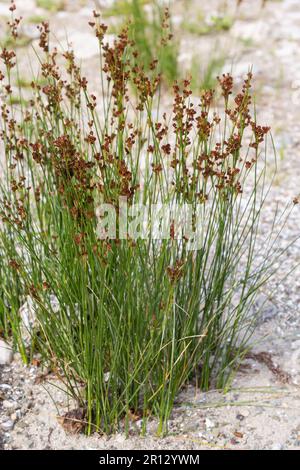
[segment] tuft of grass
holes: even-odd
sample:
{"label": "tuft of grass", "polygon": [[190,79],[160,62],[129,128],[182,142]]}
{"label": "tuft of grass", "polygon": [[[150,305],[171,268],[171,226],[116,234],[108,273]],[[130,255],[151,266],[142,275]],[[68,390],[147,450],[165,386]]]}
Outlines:
{"label": "tuft of grass", "polygon": [[224,15],[226,16],[215,16],[211,17],[209,22],[204,22],[206,21],[200,19],[197,22],[193,21],[189,21],[185,20],[182,24],[183,29],[188,32],[199,36],[211,34],[230,30],[234,22],[234,18]]}
{"label": "tuft of grass", "polygon": [[40,24],[45,21],[47,21],[47,17],[43,15],[33,15],[26,18],[27,23],[36,24]]}
{"label": "tuft of grass", "polygon": [[220,73],[225,64],[225,60],[224,56],[214,57],[213,54],[211,59],[205,68],[198,57],[193,57],[192,61],[191,70],[191,87],[194,93],[198,94],[205,90],[214,89],[217,84],[217,77]]}
{"label": "tuft of grass", "polygon": [[250,48],[254,47],[254,42],[252,38],[250,36],[249,38],[239,37],[238,39],[246,48]]}
{"label": "tuft of grass", "polygon": [[178,76],[178,67],[177,63],[178,49],[177,43],[172,36],[172,25],[170,13],[162,9],[159,2],[155,1],[151,3],[152,12],[149,16],[145,11],[143,6],[149,2],[138,0],[123,0],[117,3],[105,14],[123,15],[123,26],[128,24],[129,37],[135,42],[136,48],[140,56],[141,63],[143,63],[145,70],[150,71],[154,60],[158,59],[161,73],[168,84],[172,83],[174,79]]}
{"label": "tuft of grass", "polygon": [[[0,121],[5,163],[0,182],[0,325],[7,335],[12,334],[25,362],[37,350],[64,384],[68,393],[84,411],[87,434],[97,431],[108,433],[122,430],[129,435],[132,416],[138,416],[142,422],[141,432],[145,434],[149,418],[156,417],[158,435],[165,434],[176,396],[194,377],[201,388],[226,387],[248,348],[255,323],[252,307],[256,294],[275,271],[284,252],[276,243],[282,229],[283,217],[277,213],[273,225],[279,232],[264,233],[263,245],[258,244],[261,217],[269,187],[265,185],[268,127],[258,125],[251,101],[252,73],[247,74],[239,92],[234,90],[233,78],[228,73],[217,80],[224,102],[224,112],[219,115],[214,112],[214,93],[210,90],[203,91],[198,102],[193,101],[190,79],[173,85],[173,112],[160,109],[160,63],[148,75],[143,66],[143,60],[127,29],[122,31],[112,46],[104,44],[106,28],[95,13],[92,25],[99,40],[100,84],[103,93],[98,97],[91,93],[71,50],[62,55],[49,49],[47,24],[41,25],[40,52],[41,75],[48,84],[33,86],[31,99],[26,108],[15,106],[11,96],[10,84],[16,58],[12,51],[1,50],[0,58],[6,71],[1,80],[6,84]],[[30,348],[25,342],[18,308],[30,297],[36,319],[32,329]],[[177,206],[188,218],[188,232],[177,213],[154,212],[161,203],[170,210]],[[166,228],[163,234],[142,236],[140,230],[153,224],[159,229]],[[137,214],[143,207],[148,209],[142,221]]]}
{"label": "tuft of grass", "polygon": [[18,95],[13,95],[10,97],[10,101],[12,105],[26,106],[28,103],[24,98]]}
{"label": "tuft of grass", "polygon": [[1,43],[1,47],[4,48],[13,48],[11,47],[23,48],[29,45],[32,41],[32,39],[26,36],[19,36],[17,39],[13,38],[8,34],[7,35],[7,36],[2,39]]}
{"label": "tuft of grass", "polygon": [[[118,16],[130,16],[132,13],[132,0],[117,0],[112,6],[103,10],[103,16],[105,17]],[[148,0],[139,0],[138,3],[141,8],[145,5],[149,4],[151,2]]]}
{"label": "tuft of grass", "polygon": [[230,30],[233,25],[234,21],[234,19],[230,16],[225,15],[223,16],[216,16],[211,18],[211,21],[216,32],[217,31],[226,31]]}
{"label": "tuft of grass", "polygon": [[36,0],[36,4],[38,8],[39,7],[49,11],[53,13],[64,9],[65,7],[65,1],[63,0]]}
{"label": "tuft of grass", "polygon": [[33,86],[46,86],[47,82],[45,79],[39,78],[35,78],[33,81],[32,79],[30,80],[24,77],[19,75],[16,80],[16,86],[19,88],[32,88],[33,84],[35,85]]}

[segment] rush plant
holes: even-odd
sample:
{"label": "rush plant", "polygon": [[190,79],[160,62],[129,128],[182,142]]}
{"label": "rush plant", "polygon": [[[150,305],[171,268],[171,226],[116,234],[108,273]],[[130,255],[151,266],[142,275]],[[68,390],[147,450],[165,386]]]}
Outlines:
{"label": "rush plant", "polygon": [[172,84],[179,74],[177,61],[177,57],[179,53],[177,41],[173,38],[172,27],[172,21],[169,10],[164,10],[158,1],[152,1],[150,7],[150,12],[145,12],[145,5],[150,2],[139,0],[122,0],[106,11],[106,15],[120,15],[123,19],[123,23],[129,24],[128,31],[128,37],[134,41],[136,50],[139,55],[139,62],[144,65],[145,69],[149,74],[153,68],[153,61],[157,59],[157,68],[167,84]]}
{"label": "rush plant", "polygon": [[[105,42],[106,27],[95,12],[90,24],[99,40],[102,94],[92,95],[70,49],[61,55],[49,46],[49,26],[45,21],[40,27],[40,80],[32,82],[32,96],[26,107],[12,103],[13,73],[17,68],[15,51],[5,49],[1,51],[2,70],[0,77],[4,97],[1,106],[1,150],[4,169],[1,175],[1,192],[0,271],[1,277],[0,310],[2,328],[13,337],[26,362],[30,353],[23,340],[18,309],[29,296],[34,307],[36,320],[32,334],[31,351],[39,351],[83,411],[87,434],[94,431],[113,432],[123,427],[128,432],[133,415],[141,417],[143,433],[150,417],[158,418],[158,434],[165,433],[175,399],[182,388],[194,378],[203,390],[211,386],[226,387],[248,347],[254,323],[251,307],[256,294],[274,271],[274,262],[282,254],[272,233],[265,234],[263,246],[257,244],[260,218],[267,193],[265,184],[268,127],[258,125],[251,104],[251,72],[246,76],[241,89],[234,94],[234,83],[230,74],[219,77],[218,82],[224,101],[224,109],[220,115],[214,110],[214,91],[204,90],[199,101],[193,101],[189,79],[173,85],[173,110],[160,110],[159,105],[160,76],[153,62],[151,77],[144,70],[134,43],[125,28],[111,46]],[[177,220],[171,218],[167,237],[161,239],[126,236],[117,219],[115,235],[99,233],[99,224],[107,217],[103,211],[99,216],[98,207],[113,207],[118,216],[125,199],[130,210],[134,203],[150,208],[157,203],[193,207],[191,222],[197,239],[197,249],[190,249],[188,236],[175,230]],[[17,37],[18,20],[11,19],[12,34]],[[128,218],[128,224],[136,220],[132,212]]]}

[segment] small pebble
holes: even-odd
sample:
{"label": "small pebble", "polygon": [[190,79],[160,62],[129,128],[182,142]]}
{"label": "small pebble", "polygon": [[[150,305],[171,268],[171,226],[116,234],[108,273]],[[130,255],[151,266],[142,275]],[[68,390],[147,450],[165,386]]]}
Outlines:
{"label": "small pebble", "polygon": [[3,431],[7,432],[12,430],[14,426],[14,421],[10,419],[11,420],[3,421],[5,422],[1,423],[1,427],[3,430]]}
{"label": "small pebble", "polygon": [[2,404],[3,408],[6,409],[11,409],[15,408],[15,404],[16,405],[13,401],[5,400],[4,400]]}
{"label": "small pebble", "polygon": [[13,351],[10,345],[4,341],[5,340],[0,339],[0,365],[9,365],[13,360]]}
{"label": "small pebble", "polygon": [[4,384],[0,384],[0,389],[5,390],[10,390],[12,388],[11,385],[3,383]]}
{"label": "small pebble", "polygon": [[207,429],[211,429],[215,427],[215,423],[208,418],[206,418],[205,423]]}
{"label": "small pebble", "polygon": [[245,416],[241,414],[238,414],[236,417],[237,420],[242,421],[245,419]]}

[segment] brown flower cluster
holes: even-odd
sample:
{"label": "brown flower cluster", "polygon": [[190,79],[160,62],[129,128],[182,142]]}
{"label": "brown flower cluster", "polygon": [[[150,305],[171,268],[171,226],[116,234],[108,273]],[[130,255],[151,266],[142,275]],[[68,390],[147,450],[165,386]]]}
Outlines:
{"label": "brown flower cluster", "polygon": [[[109,85],[109,101],[111,105],[104,128],[99,127],[98,96],[89,93],[87,80],[76,63],[73,51],[67,51],[62,55],[66,64],[62,71],[58,63],[58,51],[49,47],[49,25],[45,21],[40,27],[40,46],[45,55],[40,67],[45,84],[32,83],[32,99],[22,117],[22,123],[17,123],[8,101],[1,106],[1,114],[5,129],[0,135],[10,160],[10,186],[15,199],[3,201],[2,218],[22,225],[26,217],[29,187],[26,175],[26,161],[34,162],[38,182],[32,190],[36,203],[41,204],[49,195],[42,193],[51,186],[51,195],[58,197],[64,210],[68,211],[77,224],[78,234],[84,234],[83,226],[95,217],[94,205],[101,198],[118,206],[119,196],[125,196],[132,202],[139,198],[145,182],[140,177],[138,169],[140,155],[146,153],[149,160],[149,191],[157,191],[157,181],[162,181],[167,167],[168,179],[163,184],[181,200],[206,202],[211,188],[227,197],[230,192],[238,194],[242,192],[242,174],[251,168],[258,158],[258,150],[270,128],[258,125],[250,110],[252,74],[247,75],[240,90],[236,94],[233,78],[229,73],[218,78],[225,105],[225,118],[222,123],[220,116],[213,110],[215,95],[214,90],[204,90],[198,103],[193,99],[190,79],[174,83],[173,112],[171,118],[165,114],[157,121],[151,116],[151,106],[160,83],[160,74],[156,72],[157,60],[150,65],[153,73],[147,74],[139,60],[139,55],[125,27],[112,46],[105,44],[106,26],[100,23],[98,13],[94,12],[94,17],[90,24],[99,40],[103,58],[102,68]],[[7,94],[11,93],[10,83],[5,81],[15,63],[15,52],[3,48],[0,57],[8,73],[0,76]],[[252,137],[250,145],[251,154],[247,145],[243,155],[244,135],[246,130]],[[170,277],[177,278],[178,267],[170,269]],[[88,116],[87,122],[82,123],[81,118],[82,113]],[[131,120],[134,115],[140,116],[137,120]],[[48,185],[44,184],[44,178],[48,179]],[[168,11],[164,21],[168,22]]]}
{"label": "brown flower cluster", "polygon": [[183,276],[184,262],[183,260],[176,260],[176,261],[173,266],[169,266],[167,269],[167,273],[171,282],[171,283],[175,283],[179,281],[182,276]]}

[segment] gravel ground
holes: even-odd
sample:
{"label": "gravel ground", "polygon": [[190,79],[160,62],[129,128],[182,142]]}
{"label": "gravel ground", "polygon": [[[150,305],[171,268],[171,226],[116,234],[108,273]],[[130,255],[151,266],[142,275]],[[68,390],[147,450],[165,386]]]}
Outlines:
{"label": "gravel ground", "polygon": [[[119,433],[111,437],[96,435],[88,438],[83,435],[73,435],[66,433],[58,421],[58,416],[63,414],[72,407],[65,394],[55,386],[61,386],[54,378],[49,377],[45,383],[40,383],[39,372],[35,367],[25,368],[18,358],[12,365],[3,369],[1,386],[2,406],[0,413],[0,425],[2,429],[2,439],[4,449],[180,449],[300,449],[300,393],[298,383],[300,376],[299,362],[290,378],[286,371],[290,371],[289,363],[291,359],[279,348],[286,345],[285,340],[281,342],[274,336],[274,340],[265,344],[263,350],[271,351],[273,364],[268,363],[268,356],[257,354],[247,360],[233,382],[231,391],[226,394],[216,391],[205,393],[200,392],[193,387],[189,387],[180,395],[170,421],[170,432],[168,437],[161,439],[155,438],[155,420],[150,422],[147,436],[143,438],[139,437],[140,422],[133,423],[129,439]],[[300,336],[291,343],[292,352],[299,350]],[[275,326],[275,322],[268,322],[267,326],[271,333]]]}
{"label": "gravel ground", "polygon": [[[183,391],[171,417],[169,437],[162,439],[155,438],[155,422],[151,422],[146,438],[139,437],[139,423],[134,423],[129,439],[120,434],[110,437],[95,435],[89,438],[82,435],[68,435],[56,419],[72,406],[64,393],[54,385],[60,385],[50,376],[45,383],[39,379],[41,371],[35,367],[25,368],[17,356],[11,365],[0,368],[0,448],[11,449],[244,449],[300,449],[300,320],[299,313],[300,295],[299,282],[300,269],[295,267],[300,260],[300,245],[298,241],[287,253],[277,276],[258,300],[258,308],[267,295],[269,299],[264,305],[255,336],[255,346],[233,381],[231,391],[226,394],[215,391],[201,393],[192,386]],[[262,233],[269,228],[277,203],[281,208],[300,192],[299,182],[300,164],[299,154],[300,146],[299,106],[300,100],[300,15],[298,0],[269,1],[262,11],[259,0],[246,0],[238,13],[238,18],[229,32],[197,38],[186,33],[182,39],[180,61],[187,63],[191,58],[191,51],[197,50],[201,58],[219,42],[228,50],[224,71],[232,70],[235,76],[240,77],[253,65],[260,120],[272,126],[278,158],[278,171],[263,220]],[[87,6],[79,7],[79,2],[72,1],[66,11],[53,15],[52,22],[58,38],[64,40],[66,25],[77,51],[92,79],[95,63],[94,42],[86,24],[89,8],[95,2],[86,2]],[[298,236],[300,208],[296,206],[279,241],[284,246]],[[175,0],[175,18],[178,25],[183,17],[183,2]],[[28,10],[34,6],[34,1],[18,2]],[[191,0],[191,11],[197,7],[198,2]],[[295,269],[292,276],[285,278],[290,269]],[[218,1],[213,1],[208,4],[211,10]],[[270,160],[270,172],[274,165]],[[0,15],[3,6],[0,1]]]}

